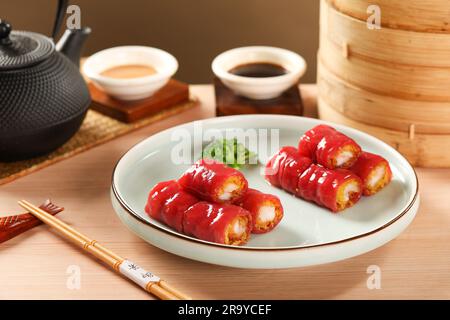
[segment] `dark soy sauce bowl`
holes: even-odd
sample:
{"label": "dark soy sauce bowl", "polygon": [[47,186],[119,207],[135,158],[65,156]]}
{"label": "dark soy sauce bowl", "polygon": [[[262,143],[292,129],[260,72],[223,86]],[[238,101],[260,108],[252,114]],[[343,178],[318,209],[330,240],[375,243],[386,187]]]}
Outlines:
{"label": "dark soy sauce bowl", "polygon": [[251,46],[232,49],[222,53],[215,58],[212,63],[212,69],[214,73],[223,83],[226,86],[237,94],[255,100],[263,100],[272,99],[277,97],[297,83],[306,71],[306,62],[301,56],[291,51],[280,48],[265,46]]}

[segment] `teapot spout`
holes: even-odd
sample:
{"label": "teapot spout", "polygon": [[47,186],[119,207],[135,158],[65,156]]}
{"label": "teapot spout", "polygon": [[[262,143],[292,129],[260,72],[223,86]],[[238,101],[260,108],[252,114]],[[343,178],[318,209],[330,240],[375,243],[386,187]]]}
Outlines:
{"label": "teapot spout", "polygon": [[81,51],[85,42],[91,31],[90,27],[85,27],[80,29],[67,29],[61,38],[56,45],[56,50],[62,53],[72,61],[75,65],[79,66]]}

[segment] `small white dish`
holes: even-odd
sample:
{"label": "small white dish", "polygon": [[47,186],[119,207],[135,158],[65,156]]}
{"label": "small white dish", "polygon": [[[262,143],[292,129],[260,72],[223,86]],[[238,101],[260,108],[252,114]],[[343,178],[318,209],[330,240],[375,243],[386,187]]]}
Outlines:
{"label": "small white dish", "polygon": [[[168,129],[146,139],[129,150],[119,161],[113,173],[111,194],[113,207],[121,220],[130,230],[146,241],[162,249],[177,255],[204,262],[227,266],[245,268],[284,268],[314,265],[337,261],[359,255],[379,247],[398,236],[412,221],[419,207],[418,183],[415,171],[404,157],[385,143],[363,132],[340,125],[328,123],[356,140],[365,150],[382,155],[389,161],[393,172],[393,182],[374,196],[364,197],[354,206],[338,214],[333,214],[328,210],[293,196],[267,184],[257,168],[247,168],[243,171],[251,187],[259,189],[264,192],[272,193],[279,197],[284,207],[285,215],[280,224],[271,232],[259,235],[253,234],[249,242],[244,246],[227,246],[200,240],[179,233],[149,217],[144,210],[149,190],[158,182],[177,178],[188,168],[190,164],[173,164],[170,154],[179,141],[173,139],[173,134],[188,134],[192,137],[197,134],[200,124],[203,131],[209,130],[250,129],[279,129],[280,145],[296,145],[301,134],[323,121],[300,117],[276,115],[248,115],[215,118],[194,122]],[[260,161],[264,164],[267,159],[260,157]]]}
{"label": "small white dish", "polygon": [[[143,99],[152,96],[155,92],[163,87],[176,72],[178,68],[178,63],[175,57],[165,51],[155,48],[143,46],[122,46],[106,49],[98,52],[88,58],[83,65],[83,72],[95,85],[111,96],[118,99],[127,101]],[[122,79],[108,77],[101,74],[104,71],[114,67],[127,65],[145,65],[156,69],[157,73],[147,76],[134,78]]]}
{"label": "small white dish", "polygon": [[[215,58],[212,63],[212,69],[214,74],[229,88],[239,95],[252,99],[259,100],[271,99],[279,96],[285,91],[297,83],[306,71],[306,62],[301,56],[291,51],[281,48],[266,46],[251,46],[247,47],[242,47],[229,50],[222,53]],[[257,62],[262,63],[270,63],[279,65],[286,69],[287,73],[279,76],[262,78],[248,77],[236,75],[229,72],[232,68],[242,65]]]}

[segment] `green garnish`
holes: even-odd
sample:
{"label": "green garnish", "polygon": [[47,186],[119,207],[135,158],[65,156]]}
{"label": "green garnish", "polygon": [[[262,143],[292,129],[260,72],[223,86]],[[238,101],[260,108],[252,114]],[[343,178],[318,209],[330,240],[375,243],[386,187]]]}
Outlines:
{"label": "green garnish", "polygon": [[249,164],[252,165],[257,164],[256,153],[253,152],[247,149],[243,144],[238,142],[237,137],[232,139],[221,139],[213,141],[203,148],[202,154],[202,158],[206,158],[211,159],[222,162],[228,166],[237,169],[241,169],[243,165]]}

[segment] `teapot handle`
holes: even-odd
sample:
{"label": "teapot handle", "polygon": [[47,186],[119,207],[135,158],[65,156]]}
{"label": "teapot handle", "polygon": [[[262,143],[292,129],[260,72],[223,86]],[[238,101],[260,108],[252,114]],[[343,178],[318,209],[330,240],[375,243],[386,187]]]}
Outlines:
{"label": "teapot handle", "polygon": [[64,20],[69,1],[70,0],[58,0],[58,4],[55,21],[52,34],[52,38],[55,39],[59,31]]}

